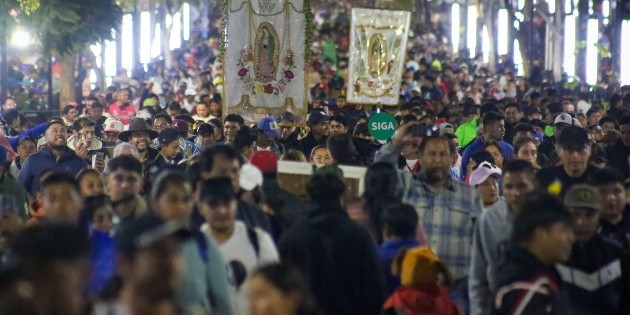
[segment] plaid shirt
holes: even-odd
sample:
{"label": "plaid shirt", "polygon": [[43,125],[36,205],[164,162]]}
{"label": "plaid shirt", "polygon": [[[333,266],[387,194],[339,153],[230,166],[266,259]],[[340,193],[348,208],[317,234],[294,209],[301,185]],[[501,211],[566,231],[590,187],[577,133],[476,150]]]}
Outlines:
{"label": "plaid shirt", "polygon": [[[409,173],[399,172],[399,187],[402,191],[402,201],[415,207],[427,238],[427,245],[435,251],[440,259],[448,266],[455,280],[467,277],[470,263],[473,228],[476,217],[481,214],[482,202],[479,193],[475,188],[458,181],[450,180],[448,187],[439,192],[435,192],[420,178],[415,177]],[[377,157],[377,161],[390,162],[394,153],[399,153],[390,143],[382,148]]]}

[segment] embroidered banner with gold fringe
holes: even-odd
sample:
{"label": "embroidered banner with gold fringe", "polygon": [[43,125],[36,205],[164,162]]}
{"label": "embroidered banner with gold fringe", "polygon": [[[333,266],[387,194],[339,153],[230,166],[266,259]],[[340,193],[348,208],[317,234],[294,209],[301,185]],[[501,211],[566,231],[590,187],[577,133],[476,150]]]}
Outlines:
{"label": "embroidered banner with gold fringe", "polygon": [[306,113],[305,56],[307,36],[306,24],[307,12],[310,17],[310,6],[308,0],[224,0],[223,14],[225,15],[224,54],[224,112],[242,115],[248,121],[258,121],[262,116],[271,115],[276,116],[286,111],[290,111],[298,117],[304,117]]}
{"label": "embroidered banner with gold fringe", "polygon": [[394,105],[398,104],[402,73],[406,50],[406,46],[410,21],[410,12],[374,9],[353,8],[352,13],[350,40],[349,76],[347,88],[347,100],[352,103]]}

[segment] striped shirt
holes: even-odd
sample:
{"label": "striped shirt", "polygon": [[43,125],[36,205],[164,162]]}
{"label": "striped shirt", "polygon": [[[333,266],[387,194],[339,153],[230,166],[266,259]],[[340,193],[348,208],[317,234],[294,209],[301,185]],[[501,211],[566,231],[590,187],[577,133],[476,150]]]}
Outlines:
{"label": "striped shirt", "polygon": [[[470,263],[473,228],[476,217],[481,214],[482,203],[478,190],[459,181],[450,180],[446,188],[438,192],[433,191],[422,178],[414,177],[411,173],[399,172],[399,187],[402,191],[402,198],[404,202],[414,206],[419,216],[420,223],[425,230],[427,245],[433,249],[444,263],[448,266],[455,280],[467,277]],[[391,144],[386,144],[380,151],[376,161],[390,162],[398,151]]]}

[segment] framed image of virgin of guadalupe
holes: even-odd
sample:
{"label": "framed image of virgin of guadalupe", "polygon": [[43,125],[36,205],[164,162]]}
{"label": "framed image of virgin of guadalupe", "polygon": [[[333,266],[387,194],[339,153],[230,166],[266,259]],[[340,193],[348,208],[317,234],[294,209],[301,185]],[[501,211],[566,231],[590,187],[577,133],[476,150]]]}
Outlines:
{"label": "framed image of virgin of guadalupe", "polygon": [[300,118],[305,117],[307,100],[306,95],[305,68],[306,36],[310,29],[307,25],[305,13],[310,11],[309,1],[301,0],[222,0],[223,15],[225,31],[223,36],[224,58],[224,113],[234,113],[243,116],[246,121],[254,122],[267,115],[276,116],[288,111]]}
{"label": "framed image of virgin of guadalupe", "polygon": [[353,8],[352,12],[350,38],[349,75],[347,87],[347,99],[349,103],[371,104],[398,105],[399,96],[410,20],[410,11],[400,11],[375,9]]}

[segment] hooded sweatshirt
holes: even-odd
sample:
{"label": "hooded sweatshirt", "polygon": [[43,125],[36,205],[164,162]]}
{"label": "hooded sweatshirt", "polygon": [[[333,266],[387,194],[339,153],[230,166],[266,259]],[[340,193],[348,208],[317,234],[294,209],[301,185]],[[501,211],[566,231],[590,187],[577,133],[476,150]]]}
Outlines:
{"label": "hooded sweatshirt", "polygon": [[278,246],[281,260],[292,263],[301,268],[309,283],[318,305],[328,314],[380,314],[381,306],[384,299],[384,285],[378,266],[376,248],[368,232],[351,220],[343,209],[320,206],[310,211],[294,225],[283,234]]}

